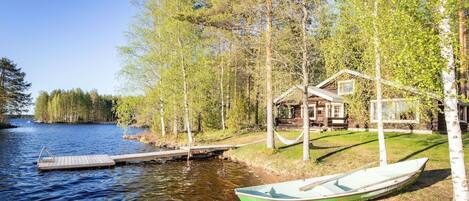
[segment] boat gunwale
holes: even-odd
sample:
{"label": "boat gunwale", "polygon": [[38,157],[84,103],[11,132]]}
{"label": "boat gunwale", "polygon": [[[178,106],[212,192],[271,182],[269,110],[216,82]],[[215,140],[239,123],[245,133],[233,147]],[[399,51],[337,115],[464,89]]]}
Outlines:
{"label": "boat gunwale", "polygon": [[423,171],[429,158],[423,157],[425,158],[415,159],[416,160],[425,159],[425,162],[411,175],[406,175],[395,179],[390,181],[398,180],[403,177],[409,177],[401,182],[394,184],[375,189],[371,189],[366,191],[360,191],[346,192],[338,194],[334,194],[326,196],[315,198],[291,198],[287,199],[283,198],[274,198],[264,197],[257,195],[255,195],[239,192],[235,189],[235,194],[243,195],[249,197],[262,199],[266,200],[277,201],[310,201],[326,199],[335,198],[340,198],[357,195],[365,194],[370,193],[375,191],[379,191],[384,189],[389,188],[390,190],[372,197],[368,199],[371,199],[379,197],[392,193],[396,188],[403,187],[413,182],[410,181],[416,180],[420,175]]}

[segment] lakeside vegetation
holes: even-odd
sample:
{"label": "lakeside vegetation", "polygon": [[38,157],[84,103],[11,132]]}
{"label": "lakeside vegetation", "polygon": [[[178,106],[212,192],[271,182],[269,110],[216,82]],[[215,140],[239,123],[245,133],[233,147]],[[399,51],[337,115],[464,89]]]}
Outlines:
{"label": "lakeside vegetation", "polygon": [[[348,69],[363,73],[366,78],[375,82],[369,85],[356,87],[373,89],[372,95],[362,90],[343,97],[348,106],[346,113],[362,117],[363,125],[370,125],[370,105],[366,102],[376,99],[376,110],[380,167],[388,163],[384,136],[383,109],[383,99],[392,98],[417,99],[419,111],[426,112],[434,109],[444,113],[451,165],[453,176],[453,195],[455,200],[467,200],[469,195],[466,176],[460,122],[460,116],[465,118],[467,111],[461,103],[468,100],[467,79],[467,17],[465,13],[469,6],[466,1],[373,1],[271,1],[217,1],[167,1],[149,0],[139,4],[140,12],[128,34],[128,44],[120,48],[125,64],[121,72],[122,77],[129,82],[127,87],[141,91],[142,96],[124,98],[117,106],[122,108],[120,125],[124,127],[131,123],[147,125],[160,137],[167,138],[167,130],[171,129],[176,139],[181,139],[177,134],[181,131],[187,131],[187,144],[204,135],[203,131],[254,128],[267,128],[266,148],[260,145],[256,150],[263,148],[271,153],[279,152],[274,141],[274,117],[273,98],[292,86],[298,86],[304,91],[297,100],[303,103],[303,120],[304,138],[309,139],[308,87],[341,70]],[[393,86],[410,86],[409,94],[403,94],[381,89],[384,82],[397,83]],[[306,139],[303,148],[303,164],[315,165],[309,161],[315,155],[309,152],[309,144]]]}
{"label": "lakeside vegetation", "polygon": [[[304,1],[307,16],[305,41],[302,34],[303,12],[302,3],[286,1],[275,3],[272,9],[273,23],[270,42],[272,82],[267,82],[267,32],[266,4],[255,0],[238,2],[224,1],[164,1],[148,0],[139,5],[139,13],[127,34],[128,43],[120,48],[124,64],[120,74],[125,87],[132,93],[139,92],[142,96],[125,98],[119,103],[128,109],[123,111],[122,116],[133,118],[122,122],[148,126],[156,133],[177,133],[181,131],[200,131],[218,129],[237,129],[266,126],[267,97],[276,97],[287,89],[303,82],[304,71],[308,74],[309,84],[313,85],[342,69],[351,69],[373,77],[375,73],[375,35],[379,35],[379,46],[381,70],[381,78],[406,86],[411,86],[420,91],[419,106],[420,111],[435,109],[434,98],[443,99],[442,71],[445,67],[446,58],[442,58],[438,26],[441,15],[437,12],[439,4],[428,2],[380,2],[378,16],[373,15],[373,4],[360,1]],[[364,90],[346,97],[348,104],[347,113],[363,117],[361,124],[369,124],[369,105],[364,104],[368,100],[377,98]],[[461,84],[465,82],[467,71],[461,59],[463,55],[456,55],[454,70]],[[451,15],[451,30],[458,33],[458,15]],[[403,91],[383,90],[383,97],[402,95]],[[450,12],[456,12],[461,5],[452,0],[448,4]],[[454,47],[461,47],[457,34],[452,34],[450,38]],[[375,85],[357,86],[357,88],[374,89]],[[302,69],[305,58],[306,72]],[[306,58],[302,49],[306,49]],[[467,100],[462,95],[460,100]]]}
{"label": "lakeside vegetation", "polygon": [[[247,131],[243,132],[231,130],[224,131],[211,131],[198,135],[195,139],[195,145],[226,144],[246,144],[248,145],[223,153],[226,158],[243,163],[259,171],[267,170],[266,180],[277,182],[332,174],[344,172],[370,164],[378,165],[379,152],[377,132],[336,131],[317,133],[313,131],[310,135],[310,141],[312,145],[310,149],[311,162],[305,164],[302,160],[302,143],[288,146],[277,142],[275,151],[265,147],[265,132],[257,131]],[[429,161],[422,175],[416,183],[399,194],[388,197],[383,200],[416,200],[420,201],[435,200],[452,200],[451,174],[448,151],[448,136],[435,134],[386,133],[386,144],[388,148],[389,163],[424,157],[428,157]],[[181,135],[178,139],[171,136],[161,136],[150,135],[141,138],[142,142],[162,145],[183,146],[187,141],[186,135]],[[296,137],[299,133],[298,132],[281,132],[281,134],[291,139]],[[469,145],[469,134],[465,133],[463,142],[466,149]],[[469,166],[469,150],[465,149],[465,166]]]}
{"label": "lakeside vegetation", "polygon": [[114,122],[116,118],[113,109],[118,99],[117,97],[108,95],[100,95],[95,89],[89,92],[85,92],[80,89],[74,89],[70,90],[54,90],[50,93],[43,91],[40,92],[35,104],[35,112],[34,119],[39,122],[48,123],[69,123]]}

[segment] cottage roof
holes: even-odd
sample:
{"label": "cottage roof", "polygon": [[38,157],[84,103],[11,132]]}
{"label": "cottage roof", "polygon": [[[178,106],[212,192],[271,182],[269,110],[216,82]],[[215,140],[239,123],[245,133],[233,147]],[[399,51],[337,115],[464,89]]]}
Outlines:
{"label": "cottage roof", "polygon": [[[340,103],[344,102],[343,98],[336,94],[332,92],[313,86],[308,86],[308,92],[309,96],[314,95],[325,99],[332,102],[336,102]],[[303,85],[296,85],[285,92],[283,93],[274,100],[274,103],[278,103],[282,101],[285,101],[289,96],[291,94],[296,91],[299,92],[303,92],[303,88],[304,89]]]}
{"label": "cottage roof", "polygon": [[[348,74],[351,75],[365,79],[372,81],[376,81],[376,78],[367,75],[359,72],[347,69],[343,69],[338,72],[317,85],[316,86],[317,88],[321,88],[332,81],[336,79],[340,76],[344,74]],[[390,81],[382,79],[381,82],[382,84],[404,90],[414,93],[424,95],[426,95],[433,98],[437,98],[436,94],[427,92],[423,92],[413,87],[406,86]]]}
{"label": "cottage roof", "polygon": [[[332,102],[342,102],[344,101],[342,97],[335,93],[322,89],[325,85],[336,79],[343,74],[347,74],[365,79],[372,81],[376,81],[376,78],[359,72],[347,69],[344,69],[333,75],[322,82],[315,86],[309,86],[308,91],[310,95],[315,95],[323,98]],[[381,80],[382,84],[411,92],[417,94],[426,95],[431,97],[437,99],[437,96],[433,93],[423,92],[415,88],[407,86],[401,85],[401,84],[386,80]],[[274,100],[276,104],[282,101],[288,100],[288,98],[292,93],[297,92],[303,92],[303,85],[297,85],[292,87],[283,93]]]}

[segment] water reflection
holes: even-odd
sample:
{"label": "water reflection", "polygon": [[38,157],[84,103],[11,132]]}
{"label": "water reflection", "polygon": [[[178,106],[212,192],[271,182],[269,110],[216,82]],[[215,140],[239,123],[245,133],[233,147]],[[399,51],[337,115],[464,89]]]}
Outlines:
{"label": "water reflection", "polygon": [[150,163],[123,165],[110,169],[97,169],[73,171],[38,172],[34,163],[42,146],[48,146],[55,155],[114,154],[136,153],[155,150],[154,147],[131,141],[125,141],[121,139],[122,131],[114,125],[76,125],[56,124],[52,125],[29,123],[25,120],[14,120],[13,123],[23,127],[14,129],[0,130],[0,196],[1,200],[23,199],[28,200],[53,199],[63,200],[96,199],[110,199],[177,200],[236,200],[233,189],[240,186],[256,185],[262,182],[250,172],[244,165],[217,159],[192,161],[190,171],[186,167],[186,162],[169,162],[162,164]]}

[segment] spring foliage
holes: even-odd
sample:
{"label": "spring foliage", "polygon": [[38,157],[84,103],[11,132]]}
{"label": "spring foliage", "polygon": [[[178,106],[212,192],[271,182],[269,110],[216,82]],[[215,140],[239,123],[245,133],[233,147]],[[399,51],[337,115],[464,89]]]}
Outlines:
{"label": "spring foliage", "polygon": [[40,92],[35,105],[35,113],[34,117],[36,121],[48,123],[77,123],[100,122],[108,122],[115,121],[116,117],[113,111],[113,108],[116,103],[117,98],[112,96],[101,95],[95,90],[89,92],[85,92],[80,89],[73,89],[71,90],[53,90],[50,94],[44,91]]}

